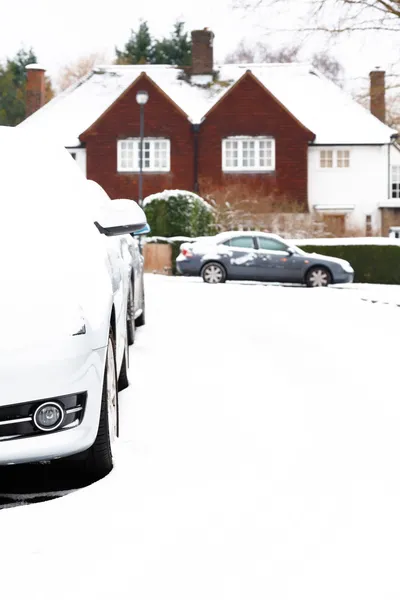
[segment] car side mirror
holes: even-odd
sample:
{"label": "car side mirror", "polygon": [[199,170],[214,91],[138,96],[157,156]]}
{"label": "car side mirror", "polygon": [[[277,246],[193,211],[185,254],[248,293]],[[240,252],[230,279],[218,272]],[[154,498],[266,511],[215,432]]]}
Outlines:
{"label": "car side mirror", "polygon": [[101,233],[108,236],[114,236],[127,234],[142,235],[149,232],[150,228],[148,225],[146,216],[142,208],[134,200],[118,199],[102,204],[97,211],[97,217],[95,224]]}
{"label": "car side mirror", "polygon": [[287,251],[290,256],[294,255],[296,252],[294,248],[292,247],[287,247],[286,251]]}

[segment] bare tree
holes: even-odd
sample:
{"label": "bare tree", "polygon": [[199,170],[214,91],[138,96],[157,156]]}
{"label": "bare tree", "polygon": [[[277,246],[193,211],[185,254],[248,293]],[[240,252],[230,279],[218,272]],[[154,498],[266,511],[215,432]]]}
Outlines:
{"label": "bare tree", "polygon": [[62,91],[66,89],[90,73],[96,65],[106,62],[106,57],[100,53],[93,53],[88,55],[80,57],[80,58],[62,68],[57,81],[58,88]]}
{"label": "bare tree", "polygon": [[[290,63],[300,61],[301,46],[296,45],[274,49],[267,45],[259,42],[254,45],[249,45],[243,39],[235,51],[226,56],[225,63]],[[309,60],[311,64],[327,77],[338,84],[343,74],[343,67],[333,56],[325,52],[320,52],[313,55]]]}
{"label": "bare tree", "polygon": [[304,32],[321,31],[332,34],[350,33],[357,31],[378,31],[395,32],[400,31],[400,0],[312,0],[301,2],[301,0],[234,0],[237,7],[242,8],[278,8],[289,13],[291,6],[298,11],[300,5],[304,8],[300,19],[301,23],[295,30],[300,29]]}
{"label": "bare tree", "polygon": [[311,61],[313,66],[326,76],[326,77],[339,84],[341,83],[343,77],[344,71],[342,66],[340,62],[335,58],[331,55],[326,52],[321,51],[313,55]]}

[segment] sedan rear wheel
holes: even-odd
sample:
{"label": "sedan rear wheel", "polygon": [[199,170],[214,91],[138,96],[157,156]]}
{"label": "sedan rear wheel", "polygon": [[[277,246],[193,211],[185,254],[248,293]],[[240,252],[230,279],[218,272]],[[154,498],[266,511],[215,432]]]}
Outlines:
{"label": "sedan rear wheel", "polygon": [[311,268],[307,274],[306,279],[306,283],[308,287],[324,287],[328,286],[331,282],[332,278],[330,272],[326,268],[322,267],[314,267],[316,268]]}
{"label": "sedan rear wheel", "polygon": [[218,263],[209,263],[204,266],[201,272],[201,275],[205,283],[213,284],[224,283],[226,280],[226,273],[224,268]]}

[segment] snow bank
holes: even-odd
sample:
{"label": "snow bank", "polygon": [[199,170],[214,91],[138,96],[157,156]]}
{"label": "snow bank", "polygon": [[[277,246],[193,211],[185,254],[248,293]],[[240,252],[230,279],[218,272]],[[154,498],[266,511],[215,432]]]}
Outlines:
{"label": "snow bank", "polygon": [[0,511],[2,595],[6,600],[170,600],[392,600],[400,597],[400,479],[397,459],[400,453],[400,407],[393,376],[398,370],[399,309],[363,302],[346,290],[315,290],[256,285],[207,286],[195,279],[150,276],[146,277],[147,325],[141,328],[131,354],[131,387],[120,395],[121,435],[115,471],[96,485],[52,502]]}

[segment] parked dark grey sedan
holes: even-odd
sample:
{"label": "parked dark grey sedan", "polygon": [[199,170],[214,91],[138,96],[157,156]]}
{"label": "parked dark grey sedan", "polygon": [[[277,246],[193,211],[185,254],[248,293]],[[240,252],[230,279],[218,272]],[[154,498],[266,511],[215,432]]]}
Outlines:
{"label": "parked dark grey sedan", "polygon": [[206,283],[223,283],[227,280],[247,280],[294,283],[301,283],[311,287],[327,286],[332,283],[351,283],[354,278],[354,270],[348,262],[342,259],[305,252],[295,246],[289,245],[279,236],[257,232],[225,232],[212,237],[201,238],[196,241],[182,244],[180,254],[177,259],[177,269],[180,274],[190,276],[201,276]]}

